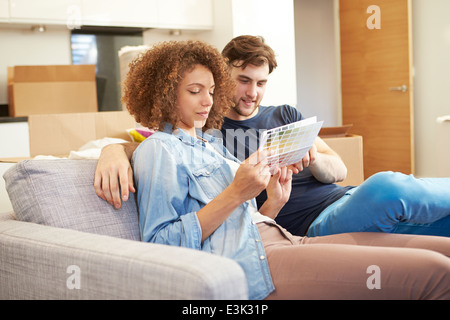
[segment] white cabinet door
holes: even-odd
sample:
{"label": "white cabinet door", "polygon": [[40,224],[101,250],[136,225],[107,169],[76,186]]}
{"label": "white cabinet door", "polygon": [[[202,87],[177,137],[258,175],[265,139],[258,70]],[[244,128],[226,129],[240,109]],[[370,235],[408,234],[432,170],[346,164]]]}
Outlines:
{"label": "white cabinet door", "polygon": [[10,18],[11,22],[41,23],[44,24],[67,24],[70,19],[72,19],[73,12],[79,10],[80,6],[80,0],[41,0],[37,1],[23,0],[10,0],[9,4]]}
{"label": "white cabinet door", "polygon": [[98,0],[94,1],[90,0],[82,0],[83,16],[83,25],[107,26],[128,27],[157,27],[157,0],[128,0],[124,1]]}
{"label": "white cabinet door", "polygon": [[158,0],[158,10],[159,26],[160,28],[181,29],[212,29],[213,23],[212,0]]}
{"label": "white cabinet door", "polygon": [[10,23],[55,24],[66,25],[70,28],[82,25],[119,27],[132,27],[174,29],[187,29],[208,30],[213,28],[212,0],[8,0],[0,0],[0,20],[7,21],[9,16]]}

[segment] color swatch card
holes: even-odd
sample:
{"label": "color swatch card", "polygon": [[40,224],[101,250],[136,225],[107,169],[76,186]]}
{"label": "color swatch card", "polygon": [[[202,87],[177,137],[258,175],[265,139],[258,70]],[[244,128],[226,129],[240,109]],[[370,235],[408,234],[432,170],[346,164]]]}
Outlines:
{"label": "color swatch card", "polygon": [[277,168],[300,162],[312,146],[321,128],[323,121],[317,122],[317,117],[313,117],[268,130],[262,133],[260,142],[264,149],[270,149],[272,155],[268,157],[268,161],[271,173]]}

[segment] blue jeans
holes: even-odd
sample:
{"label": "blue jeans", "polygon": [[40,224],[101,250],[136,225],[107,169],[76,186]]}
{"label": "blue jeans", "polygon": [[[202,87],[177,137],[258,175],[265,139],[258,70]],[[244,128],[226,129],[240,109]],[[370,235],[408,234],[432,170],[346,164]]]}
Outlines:
{"label": "blue jeans", "polygon": [[412,234],[450,236],[450,178],[434,178],[418,179],[411,175],[391,172],[382,172],[374,175],[359,186],[349,191],[341,198],[325,209],[314,221],[308,229],[307,236],[311,237],[350,232],[378,232]]}

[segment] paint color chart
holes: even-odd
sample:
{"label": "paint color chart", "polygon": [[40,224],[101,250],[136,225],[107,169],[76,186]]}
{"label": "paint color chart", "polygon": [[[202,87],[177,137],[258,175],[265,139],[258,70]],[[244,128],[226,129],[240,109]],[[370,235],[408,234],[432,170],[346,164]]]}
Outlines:
{"label": "paint color chart", "polygon": [[263,145],[263,149],[270,149],[272,155],[268,157],[268,162],[272,174],[277,167],[282,167],[299,162],[302,160],[313,144],[321,128],[323,121],[317,122],[317,117],[312,117],[307,119],[306,119],[283,126],[268,130],[262,133],[261,140],[261,145]]}

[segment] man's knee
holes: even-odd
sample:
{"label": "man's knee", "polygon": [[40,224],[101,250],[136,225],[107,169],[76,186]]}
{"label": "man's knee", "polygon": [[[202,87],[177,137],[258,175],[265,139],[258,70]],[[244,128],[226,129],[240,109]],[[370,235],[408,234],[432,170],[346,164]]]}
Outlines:
{"label": "man's knee", "polygon": [[389,171],[377,173],[370,177],[365,183],[368,188],[372,198],[376,201],[384,203],[402,199],[407,191],[408,184],[411,177],[401,173]]}

